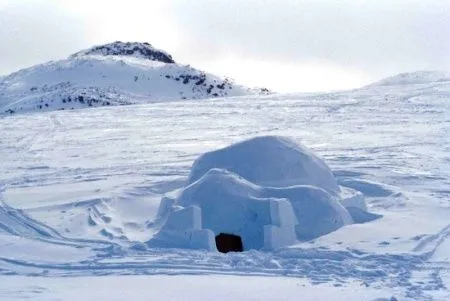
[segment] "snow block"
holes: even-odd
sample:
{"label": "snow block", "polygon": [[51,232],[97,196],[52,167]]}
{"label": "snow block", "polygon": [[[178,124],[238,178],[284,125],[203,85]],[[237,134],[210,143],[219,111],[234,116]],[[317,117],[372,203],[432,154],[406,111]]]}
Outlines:
{"label": "snow block", "polygon": [[203,230],[193,231],[190,238],[191,248],[200,249],[204,249],[212,251],[217,251],[215,241],[215,236],[214,234],[211,230],[207,229],[201,229]]}
{"label": "snow block", "polygon": [[342,198],[340,202],[343,206],[347,208],[351,207],[355,208],[359,208],[360,210],[367,211],[367,207],[362,193],[353,189],[345,187],[341,187],[341,194],[340,194]]}
{"label": "snow block", "polygon": [[160,217],[164,217],[168,216],[171,211],[172,211],[175,204],[175,199],[164,196],[165,197],[162,197],[159,207],[157,215]]}
{"label": "snow block", "polygon": [[146,244],[150,247],[174,248],[197,249],[203,249],[211,251],[216,251],[214,239],[214,233],[210,230],[206,229],[196,230],[171,230],[164,228],[151,240]]}
{"label": "snow block", "polygon": [[211,231],[206,229],[202,229],[201,210],[198,206],[190,206],[188,207],[176,210],[170,213],[165,224],[159,233],[149,242],[148,246],[151,246],[185,248],[200,249],[215,250],[214,233]]}
{"label": "snow block", "polygon": [[169,215],[164,227],[169,230],[180,230],[184,231],[189,230],[197,230],[201,229],[202,225],[201,214],[201,209],[196,206],[190,206],[173,212]]}
{"label": "snow block", "polygon": [[292,207],[288,199],[281,199],[277,200],[270,200],[270,211],[271,221],[273,225],[280,226],[291,226],[297,224],[297,219],[292,209]]}
{"label": "snow block", "polygon": [[298,223],[296,228],[298,240],[306,240],[313,239],[322,235],[329,233],[353,222],[349,213],[339,202],[337,198],[331,195],[326,190],[312,186],[301,185],[285,188],[267,188],[262,191],[265,196],[269,195],[273,197],[289,199]]}
{"label": "snow block", "polygon": [[284,226],[266,225],[264,228],[264,249],[271,250],[278,249],[285,246],[293,244],[297,241],[295,226],[293,225]]}

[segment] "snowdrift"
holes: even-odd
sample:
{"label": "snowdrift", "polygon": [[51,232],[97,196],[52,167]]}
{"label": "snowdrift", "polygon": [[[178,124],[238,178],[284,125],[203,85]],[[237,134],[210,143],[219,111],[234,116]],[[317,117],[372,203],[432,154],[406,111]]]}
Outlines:
{"label": "snowdrift", "polygon": [[[295,243],[298,240],[309,240],[331,232],[354,222],[364,222],[373,219],[373,215],[367,212],[362,194],[349,188],[341,189],[326,163],[304,147],[287,138],[274,136],[266,136],[251,139],[219,150],[204,154],[194,162],[189,178],[187,187],[181,190],[175,198],[164,197],[161,203],[159,213],[161,219],[165,221],[160,231],[147,244],[152,247],[200,248],[217,251],[217,239],[220,234],[228,234],[241,238],[244,250],[256,249],[271,250]],[[354,220],[352,213],[356,215]]]}

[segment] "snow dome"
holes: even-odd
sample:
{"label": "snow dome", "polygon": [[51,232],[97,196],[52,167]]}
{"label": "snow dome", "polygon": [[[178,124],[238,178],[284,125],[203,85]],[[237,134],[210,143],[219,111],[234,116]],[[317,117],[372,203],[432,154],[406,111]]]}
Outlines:
{"label": "snow dome", "polygon": [[263,136],[244,141],[219,150],[207,153],[199,157],[194,163],[189,178],[189,184],[197,180],[212,168],[220,168],[228,170],[241,176],[255,184],[263,186],[284,187],[296,185],[309,185],[319,187],[333,194],[337,194],[340,190],[335,178],[326,163],[304,147],[287,138],[271,136]]}
{"label": "snow dome", "polygon": [[255,249],[271,250],[295,243],[299,240],[309,240],[336,230],[355,221],[364,222],[371,219],[372,215],[367,212],[362,194],[353,190],[340,187],[326,163],[304,147],[287,138],[274,136],[267,136],[254,138],[201,156],[193,163],[187,186],[173,198],[164,197],[160,206],[159,214],[164,223],[159,232],[147,244],[153,247],[198,248],[225,252]]}

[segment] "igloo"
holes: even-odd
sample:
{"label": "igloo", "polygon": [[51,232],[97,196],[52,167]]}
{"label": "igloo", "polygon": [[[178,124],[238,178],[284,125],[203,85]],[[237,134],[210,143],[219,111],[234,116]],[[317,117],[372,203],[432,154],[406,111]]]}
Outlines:
{"label": "igloo", "polygon": [[340,187],[329,168],[324,161],[299,144],[287,138],[274,136],[266,136],[250,139],[200,156],[193,164],[186,187],[180,190],[175,197],[163,197],[158,215],[163,222],[161,229],[147,244],[152,247],[167,247],[218,250],[223,252],[235,250],[271,250],[324,235],[354,222],[351,212],[355,212],[360,220],[366,210],[365,204],[362,194],[350,189]]}

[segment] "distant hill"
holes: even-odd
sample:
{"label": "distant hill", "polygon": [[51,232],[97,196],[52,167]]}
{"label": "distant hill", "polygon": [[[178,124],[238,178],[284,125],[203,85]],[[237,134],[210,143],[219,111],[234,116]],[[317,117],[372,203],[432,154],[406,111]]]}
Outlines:
{"label": "distant hill", "polygon": [[122,105],[186,99],[197,99],[258,94],[266,94],[270,92],[266,89],[252,89],[236,84],[230,78],[222,78],[196,69],[188,65],[182,65],[175,62],[171,55],[146,43],[117,42],[93,47],[76,53],[63,60],[53,61],[27,68],[0,78],[0,114],[11,114],[27,112],[75,109],[89,107]]}
{"label": "distant hill", "polygon": [[368,87],[373,86],[391,86],[406,85],[423,84],[427,84],[435,82],[450,82],[450,74],[442,71],[415,71],[417,72],[402,73],[383,79],[372,84],[368,85]]}

